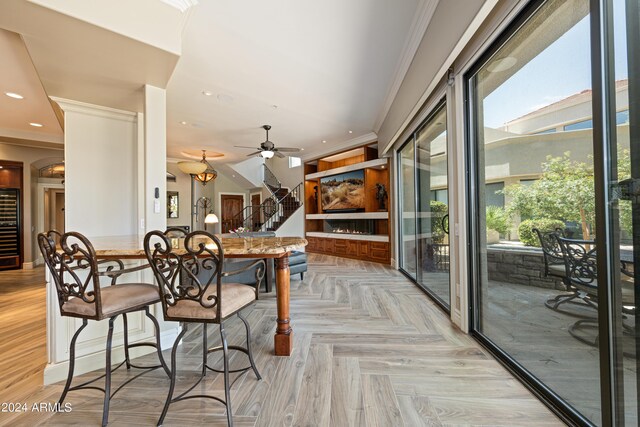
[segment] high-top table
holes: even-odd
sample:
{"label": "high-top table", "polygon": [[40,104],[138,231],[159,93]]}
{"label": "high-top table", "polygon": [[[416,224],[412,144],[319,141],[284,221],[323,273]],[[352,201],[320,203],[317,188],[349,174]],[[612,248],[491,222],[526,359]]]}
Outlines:
{"label": "high-top table", "polygon": [[[274,342],[275,354],[281,356],[290,356],[293,346],[293,332],[290,322],[290,284],[289,255],[291,251],[302,248],[307,245],[306,239],[297,237],[263,237],[229,238],[221,237],[225,258],[274,258],[276,274],[277,321]],[[90,240],[94,247],[98,259],[146,259],[143,244],[143,236],[112,236],[110,237],[91,237]]]}

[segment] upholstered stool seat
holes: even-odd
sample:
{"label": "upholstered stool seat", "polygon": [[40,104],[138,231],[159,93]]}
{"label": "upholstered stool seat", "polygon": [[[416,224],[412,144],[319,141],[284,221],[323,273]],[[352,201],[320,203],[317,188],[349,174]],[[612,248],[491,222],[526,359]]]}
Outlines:
{"label": "upholstered stool seat", "polygon": [[[236,283],[223,283],[221,292],[222,296],[221,301],[221,317],[226,318],[251,303],[256,299],[255,289],[244,284]],[[213,310],[209,307],[202,306],[198,301],[188,300],[178,300],[174,306],[169,305],[167,308],[167,315],[173,318],[183,318],[191,321],[198,320],[215,320],[217,316],[217,310]],[[210,296],[217,296],[217,290],[215,285],[211,285],[203,294],[203,300],[210,300]]]}
{"label": "upholstered stool seat", "polygon": [[106,287],[101,289],[102,310],[97,317],[96,312],[96,305],[92,302],[85,302],[82,298],[76,297],[70,297],[69,300],[62,305],[62,310],[69,315],[75,315],[94,318],[100,320],[118,315],[127,312],[134,311],[135,306],[141,309],[152,304],[158,303],[160,300],[157,286],[143,283],[132,283],[130,284],[122,284]]}

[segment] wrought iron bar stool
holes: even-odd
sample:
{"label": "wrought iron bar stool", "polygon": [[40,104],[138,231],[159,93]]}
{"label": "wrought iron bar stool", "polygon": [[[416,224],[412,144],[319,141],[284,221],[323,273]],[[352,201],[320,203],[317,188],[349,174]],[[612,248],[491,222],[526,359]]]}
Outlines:
{"label": "wrought iron bar stool", "polygon": [[[176,339],[171,352],[171,383],[162,413],[158,421],[158,426],[162,425],[171,404],[183,400],[195,398],[207,398],[216,400],[226,406],[228,426],[233,426],[229,374],[235,372],[242,372],[252,369],[258,380],[262,379],[255,365],[251,349],[251,337],[249,324],[241,314],[241,310],[251,305],[258,299],[259,285],[264,275],[265,265],[264,260],[258,260],[238,270],[227,272],[222,271],[224,263],[224,251],[219,239],[205,231],[197,231],[187,234],[183,238],[177,237],[170,228],[166,233],[159,231],[152,231],[145,236],[144,243],[145,252],[159,285],[165,320],[182,322],[183,326],[182,330]],[[201,323],[203,327],[203,357],[201,374],[197,382],[177,397],[173,397],[176,381],[177,364],[176,353],[178,345],[186,333],[191,323]],[[206,376],[207,370],[224,374],[225,400],[216,396],[199,394],[188,395]],[[244,324],[246,332],[246,348],[228,345],[224,325],[224,321],[237,314]],[[255,268],[255,285],[236,283],[222,283],[222,276],[231,276]],[[229,350],[239,350],[248,356],[250,366],[233,370],[229,370]],[[220,347],[208,348],[207,341],[207,324],[218,324],[222,343]],[[210,352],[223,351],[223,370],[216,369],[208,365],[207,358]]]}
{"label": "wrought iron bar stool", "polygon": [[[149,310],[149,306],[160,301],[158,289],[155,285],[143,283],[116,284],[118,277],[125,273],[142,269],[138,267],[126,269],[121,261],[97,260],[95,251],[89,240],[80,233],[70,232],[62,234],[54,230],[38,234],[38,243],[56,288],[61,315],[82,319],[82,324],[72,337],[69,350],[70,357],[68,374],[65,386],[58,402],[61,405],[69,391],[84,389],[95,389],[105,392],[102,425],[106,426],[108,422],[110,399],[126,385],[140,376],[152,370],[162,367],[169,377],[170,373],[161,353],[159,324]],[[109,327],[107,336],[105,373],[101,376],[78,385],[71,387],[75,364],[75,346],[79,335],[88,324],[88,320],[99,320],[109,319]],[[128,336],[127,313],[143,311],[155,326],[155,343],[129,343]],[[124,344],[125,360],[112,369],[111,352],[114,320],[122,314],[124,326]],[[155,347],[161,364],[150,366],[138,366],[131,362],[129,355],[129,349],[142,346]],[[111,393],[111,373],[125,364],[128,370],[132,367],[144,371],[128,379]],[[111,279],[110,286],[100,287],[100,277],[107,277]],[[104,388],[91,384],[103,378],[105,379]],[[99,271],[99,265],[107,265],[105,269]]]}

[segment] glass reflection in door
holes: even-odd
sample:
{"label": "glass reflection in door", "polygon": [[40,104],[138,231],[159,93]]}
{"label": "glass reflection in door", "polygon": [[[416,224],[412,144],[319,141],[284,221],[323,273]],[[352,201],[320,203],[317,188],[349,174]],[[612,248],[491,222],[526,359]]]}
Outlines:
{"label": "glass reflection in door", "polygon": [[[640,252],[640,73],[638,67],[640,56],[637,46],[640,42],[640,8],[638,1],[608,0],[613,9],[612,30],[615,66],[614,79],[608,83],[605,92],[615,91],[610,111],[606,111],[611,119],[615,144],[610,144],[609,165],[611,173],[608,179],[611,188],[609,204],[612,226],[608,257],[612,270],[612,314],[614,337],[614,345],[611,354],[616,387],[615,410],[618,425],[638,426],[638,396],[640,361],[638,357],[640,321],[635,311],[640,298],[637,286],[639,282]],[[600,286],[599,293],[607,288]]]}
{"label": "glass reflection in door", "polygon": [[448,307],[450,303],[449,276],[449,249],[447,159],[446,107],[443,102],[427,120],[416,134],[416,161],[417,221],[418,233],[416,237],[418,253],[418,284],[427,289]]}
{"label": "glass reflection in door", "polygon": [[412,137],[398,153],[399,157],[400,197],[400,237],[401,241],[400,248],[400,268],[412,278],[416,279],[416,238],[415,233],[416,229],[415,200],[415,158],[414,141]]}

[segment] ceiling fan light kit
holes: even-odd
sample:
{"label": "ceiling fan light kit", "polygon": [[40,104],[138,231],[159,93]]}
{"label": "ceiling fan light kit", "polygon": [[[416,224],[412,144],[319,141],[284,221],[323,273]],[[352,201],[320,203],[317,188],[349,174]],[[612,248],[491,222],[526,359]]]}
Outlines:
{"label": "ceiling fan light kit", "polygon": [[[247,155],[249,157],[259,155],[265,159],[269,159],[275,156],[280,158],[284,158],[286,156],[281,152],[290,152],[292,153],[301,151],[299,148],[283,147],[276,148],[274,143],[269,140],[269,131],[272,127],[269,125],[263,125],[262,127],[266,132],[266,138],[264,142],[262,142],[255,152]],[[237,148],[243,148],[254,149],[253,147],[239,146],[234,146]]]}

